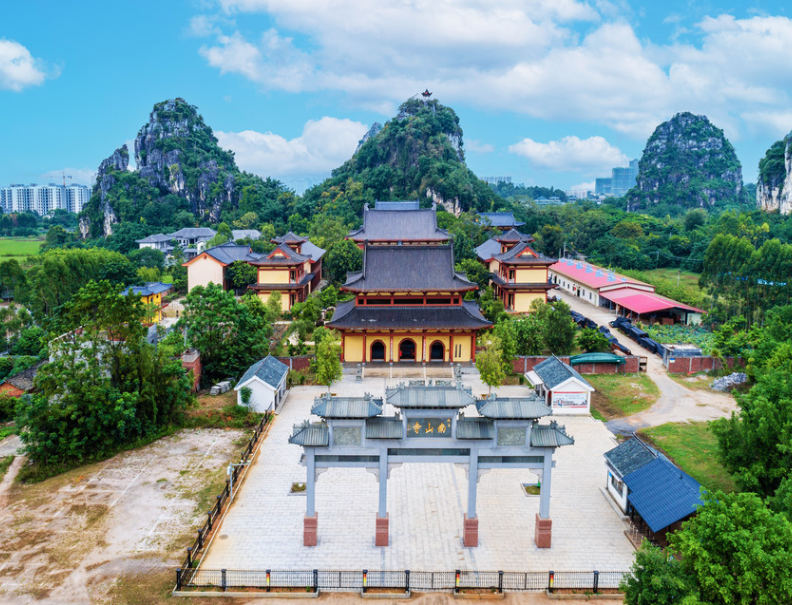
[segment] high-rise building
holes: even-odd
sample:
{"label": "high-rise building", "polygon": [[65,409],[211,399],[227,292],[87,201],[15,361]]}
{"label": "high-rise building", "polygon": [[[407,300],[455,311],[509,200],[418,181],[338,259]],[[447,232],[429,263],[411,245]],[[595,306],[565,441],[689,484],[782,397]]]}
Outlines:
{"label": "high-rise building", "polygon": [[51,214],[58,209],[79,213],[87,203],[91,194],[91,190],[88,186],[74,184],[66,186],[51,183],[47,185],[39,185],[34,183],[29,185],[15,184],[0,189],[0,207],[4,213],[19,212],[34,212],[42,216]]}
{"label": "high-rise building", "polygon": [[612,169],[612,176],[609,178],[596,178],[595,183],[595,194],[602,196],[611,196],[620,197],[625,195],[636,184],[638,172],[638,159],[630,160],[628,167],[617,167]]}

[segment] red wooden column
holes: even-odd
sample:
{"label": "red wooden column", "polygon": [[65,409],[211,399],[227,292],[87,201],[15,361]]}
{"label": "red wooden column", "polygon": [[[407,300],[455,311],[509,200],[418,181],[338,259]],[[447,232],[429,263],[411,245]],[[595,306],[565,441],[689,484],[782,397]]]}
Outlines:
{"label": "red wooden column", "polygon": [[343,331],[341,334],[341,362],[343,363],[345,360],[345,334]]}
{"label": "red wooden column", "polygon": [[424,330],[422,333],[422,362],[426,362],[426,333]]}
{"label": "red wooden column", "polygon": [[391,330],[390,335],[390,341],[389,352],[390,362],[393,362],[393,333]]}
{"label": "red wooden column", "polygon": [[363,363],[366,363],[367,359],[367,334],[364,330],[363,335],[363,354],[362,359]]}
{"label": "red wooden column", "polygon": [[454,336],[453,332],[451,332],[450,337],[449,358],[449,362],[453,364],[454,358],[453,360],[454,350]]}
{"label": "red wooden column", "polygon": [[475,331],[471,336],[471,359],[474,363],[475,362],[476,350],[476,336]]}

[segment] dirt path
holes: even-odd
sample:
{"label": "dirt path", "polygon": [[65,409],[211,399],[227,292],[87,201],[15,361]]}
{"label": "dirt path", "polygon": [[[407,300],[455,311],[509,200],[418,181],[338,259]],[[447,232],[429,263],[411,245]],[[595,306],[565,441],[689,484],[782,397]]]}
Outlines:
{"label": "dirt path", "polygon": [[[660,396],[655,404],[647,410],[634,415],[609,421],[606,426],[613,432],[623,434],[632,433],[641,428],[674,422],[704,421],[729,416],[738,409],[733,396],[727,394],[697,389],[688,389],[669,378],[660,358],[642,347],[615,329],[610,329],[613,336],[636,355],[647,357],[647,374],[660,389]],[[564,292],[555,289],[554,294],[569,304],[572,309],[595,321],[599,325],[606,325],[616,317],[615,313],[601,307],[595,307]]]}
{"label": "dirt path", "polygon": [[[128,603],[159,602],[159,598],[140,599],[154,577],[161,584],[168,583],[183,555],[186,542],[199,525],[225,478],[225,466],[241,449],[242,431],[213,429],[184,431],[140,449],[124,453],[102,463],[79,468],[34,485],[13,484],[4,495],[7,504],[0,509],[0,602],[9,605],[35,603],[81,605],[97,603]],[[8,473],[25,461],[20,457],[15,460]]]}
{"label": "dirt path", "polygon": [[2,482],[0,482],[0,509],[5,507],[8,502],[7,493],[9,490],[20,470],[26,460],[26,458],[22,456],[17,456],[8,469],[3,477]]}

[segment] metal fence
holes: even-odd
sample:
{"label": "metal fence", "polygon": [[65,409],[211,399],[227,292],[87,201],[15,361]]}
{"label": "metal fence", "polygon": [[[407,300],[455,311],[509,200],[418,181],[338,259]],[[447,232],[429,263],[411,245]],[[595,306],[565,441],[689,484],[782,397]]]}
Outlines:
{"label": "metal fence", "polygon": [[551,591],[571,589],[595,593],[604,590],[618,589],[620,583],[627,572],[617,571],[560,571],[538,572],[478,571],[457,570],[445,571],[313,570],[293,571],[271,570],[260,571],[246,570],[211,570],[187,568],[177,570],[176,591],[197,589],[224,590],[302,591],[309,592],[329,591],[352,592],[366,592],[370,590],[397,592],[410,592],[483,590],[501,593],[505,591]]}
{"label": "metal fence", "polygon": [[[183,565],[184,570],[196,571],[193,569],[207,545],[212,531],[215,527],[215,522],[220,517],[230,494],[231,479],[225,482],[224,490],[217,496],[214,507],[207,512],[207,520],[201,529],[197,531],[197,536],[191,547],[187,548],[186,560]],[[267,425],[271,420],[271,414],[267,414],[255,428],[247,445],[240,458],[240,465],[248,462],[257,444]],[[231,477],[236,490],[239,475],[242,471],[243,466],[234,464]],[[219,576],[220,572],[206,571],[213,578],[215,573]],[[216,586],[220,584],[214,582],[210,585]],[[254,572],[239,572],[244,574]]]}

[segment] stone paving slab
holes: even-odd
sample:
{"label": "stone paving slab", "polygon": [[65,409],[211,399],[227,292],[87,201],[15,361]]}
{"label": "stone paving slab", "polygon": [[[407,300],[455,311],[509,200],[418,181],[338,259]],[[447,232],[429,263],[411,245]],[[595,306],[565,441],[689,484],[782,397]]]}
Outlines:
{"label": "stone paving slab", "polygon": [[[287,443],[293,426],[309,416],[313,398],[324,390],[320,387],[294,387],[276,420],[203,562],[204,569],[368,569],[545,571],[550,570],[626,570],[633,560],[633,549],[624,533],[626,526],[600,491],[607,478],[602,454],[616,444],[603,424],[588,417],[562,418],[569,434],[576,438],[576,445],[557,449],[552,492],[553,547],[537,550],[533,541],[535,516],[540,498],[526,496],[520,485],[537,479],[529,470],[494,470],[481,477],[478,492],[479,546],[466,549],[461,542],[467,494],[466,470],[449,464],[409,464],[393,469],[388,483],[388,505],[391,545],[385,549],[374,546],[378,492],[376,476],[363,469],[330,469],[320,475],[316,485],[316,506],[318,513],[318,547],[302,547],[302,526],[306,501],[304,495],[288,495],[292,482],[305,482],[305,469],[299,463],[303,448]],[[384,394],[387,378],[368,378],[357,384],[352,376],[347,376],[331,390],[349,395]],[[477,376],[464,376],[464,382],[478,394],[488,391]],[[504,396],[528,392],[526,387],[502,387],[498,392]]]}

